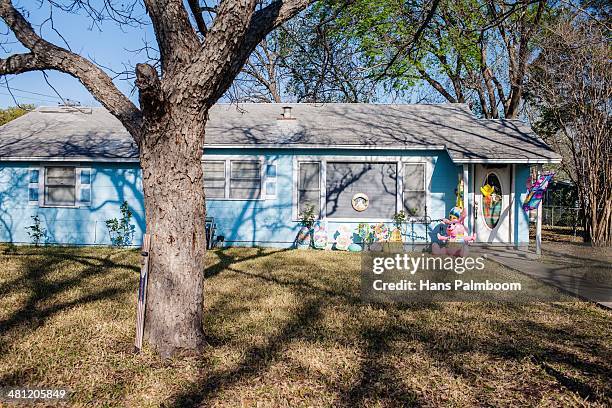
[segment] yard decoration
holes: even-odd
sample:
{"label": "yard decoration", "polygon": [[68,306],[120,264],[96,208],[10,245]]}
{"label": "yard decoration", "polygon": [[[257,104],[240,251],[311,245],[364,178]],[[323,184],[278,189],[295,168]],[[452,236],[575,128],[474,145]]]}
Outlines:
{"label": "yard decoration", "polygon": [[315,249],[326,249],[328,240],[327,221],[320,221],[315,223],[313,231],[313,245]]}
{"label": "yard decoration", "polygon": [[299,215],[299,222],[302,227],[300,229],[296,237],[296,245],[298,249],[309,249],[312,243],[313,231],[313,227],[315,223],[316,216],[315,215],[315,209],[314,205],[307,204],[304,210]]}
{"label": "yard decoration", "polygon": [[402,236],[401,231],[397,228],[396,228],[392,230],[389,242],[402,242]]}
{"label": "yard decoration", "polygon": [[549,172],[539,176],[533,185],[531,182],[531,177],[528,181],[527,188],[528,188],[527,195],[522,206],[525,211],[536,209],[539,205],[547,189],[555,174],[554,172]]}
{"label": "yard decoration", "polygon": [[335,235],[336,235],[335,249],[345,251],[347,251],[352,243],[352,230],[346,226],[342,225],[337,231]]}
{"label": "yard decoration", "polygon": [[463,198],[464,192],[464,183],[461,174],[458,175],[459,179],[457,187],[455,190],[456,196],[456,207],[460,208],[464,208]]}
{"label": "yard decoration", "polygon": [[351,202],[353,209],[354,209],[359,212],[363,212],[364,211],[368,208],[369,204],[369,200],[368,196],[364,193],[356,193],[352,198]]}
{"label": "yard decoration", "polygon": [[452,208],[448,219],[443,219],[442,221],[446,226],[446,235],[437,234],[438,240],[447,245],[442,246],[437,243],[432,243],[432,252],[434,255],[465,256],[468,252],[468,244],[476,240],[476,233],[468,236],[466,227],[463,223],[466,217],[466,210],[455,207]]}
{"label": "yard decoration", "polygon": [[362,250],[362,246],[356,243],[351,243],[348,248],[349,251],[352,252],[361,252]]}
{"label": "yard decoration", "polygon": [[369,224],[365,223],[360,223],[357,229],[357,233],[360,238],[363,249],[369,248],[375,239],[373,231]]}
{"label": "yard decoration", "polygon": [[374,225],[373,229],[373,233],[376,240],[376,241],[381,242],[387,242],[390,236],[390,231],[387,225],[383,223],[379,223]]}

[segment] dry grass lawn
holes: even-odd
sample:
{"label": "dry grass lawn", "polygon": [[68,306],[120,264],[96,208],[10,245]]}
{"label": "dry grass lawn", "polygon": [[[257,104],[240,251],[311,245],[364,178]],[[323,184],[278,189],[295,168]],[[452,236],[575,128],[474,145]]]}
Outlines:
{"label": "dry grass lawn", "polygon": [[201,356],[186,356],[163,362],[148,350],[138,355],[132,354],[139,255],[131,250],[20,247],[11,252],[0,246],[0,284],[0,385],[67,387],[74,392],[70,406],[245,406],[252,407],[317,406],[376,407],[399,406],[612,406],[612,312],[581,302],[546,304],[441,303],[430,305],[365,305],[359,301],[359,255],[349,253],[247,249],[217,250],[209,254],[205,299],[205,328],[208,344]]}

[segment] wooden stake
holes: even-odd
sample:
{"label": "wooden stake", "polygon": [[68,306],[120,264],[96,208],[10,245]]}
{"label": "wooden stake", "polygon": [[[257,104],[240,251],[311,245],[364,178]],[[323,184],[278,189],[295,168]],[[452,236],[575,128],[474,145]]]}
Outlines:
{"label": "wooden stake", "polygon": [[150,234],[144,234],[143,238],[142,253],[141,251],[142,258],[137,305],[137,311],[136,334],[135,347],[138,352],[142,349],[144,330],[146,302],[149,260],[150,240]]}

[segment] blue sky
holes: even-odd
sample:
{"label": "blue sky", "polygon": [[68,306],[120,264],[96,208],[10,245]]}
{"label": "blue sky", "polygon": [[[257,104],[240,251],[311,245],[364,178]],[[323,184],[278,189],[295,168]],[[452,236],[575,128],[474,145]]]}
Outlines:
{"label": "blue sky", "polygon": [[[63,12],[55,8],[53,12],[54,26],[67,41],[72,50],[89,59],[93,59],[99,64],[117,71],[124,71],[123,63],[134,65],[147,59],[146,55],[128,51],[142,48],[145,40],[155,43],[151,25],[136,27],[120,26],[112,21],[103,22],[101,29],[92,26],[91,20],[81,12],[77,15]],[[17,101],[22,104],[34,104],[40,106],[55,106],[61,100],[45,81],[42,72],[31,72],[17,75],[10,75],[5,77]],[[49,22],[39,27],[50,14],[50,5],[44,1],[41,6],[38,0],[12,0],[22,11],[26,10],[30,15],[26,17],[32,24],[37,33],[42,32],[43,37],[57,45],[66,47],[63,41],[53,30]],[[77,80],[68,75],[52,71],[47,71],[49,82],[63,97],[78,101],[87,106],[99,106],[99,104]],[[5,35],[8,28],[0,21],[0,35],[5,49],[1,54],[2,59],[14,53],[28,51],[15,41],[13,34]],[[4,77],[0,81],[0,107],[14,106],[15,102],[10,95]],[[127,81],[115,79],[115,83],[124,93],[129,94],[133,85],[133,80]],[[143,9],[137,9],[136,14],[148,21]],[[131,99],[135,101],[137,96],[132,95]]]}

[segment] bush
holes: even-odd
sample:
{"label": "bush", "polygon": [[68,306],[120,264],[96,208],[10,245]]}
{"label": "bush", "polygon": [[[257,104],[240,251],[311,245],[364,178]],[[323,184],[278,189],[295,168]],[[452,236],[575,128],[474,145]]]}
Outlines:
{"label": "bush", "polygon": [[124,201],[120,207],[121,217],[118,221],[117,218],[106,220],[106,225],[109,230],[109,233],[112,246],[121,247],[129,246],[131,244],[135,228],[135,226],[130,223],[133,214],[129,208],[127,201]]}
{"label": "bush", "polygon": [[31,217],[33,220],[34,224],[26,227],[27,234],[31,237],[32,242],[35,246],[39,246],[41,240],[46,239],[47,235],[47,231],[41,225],[40,216],[36,215]]}

